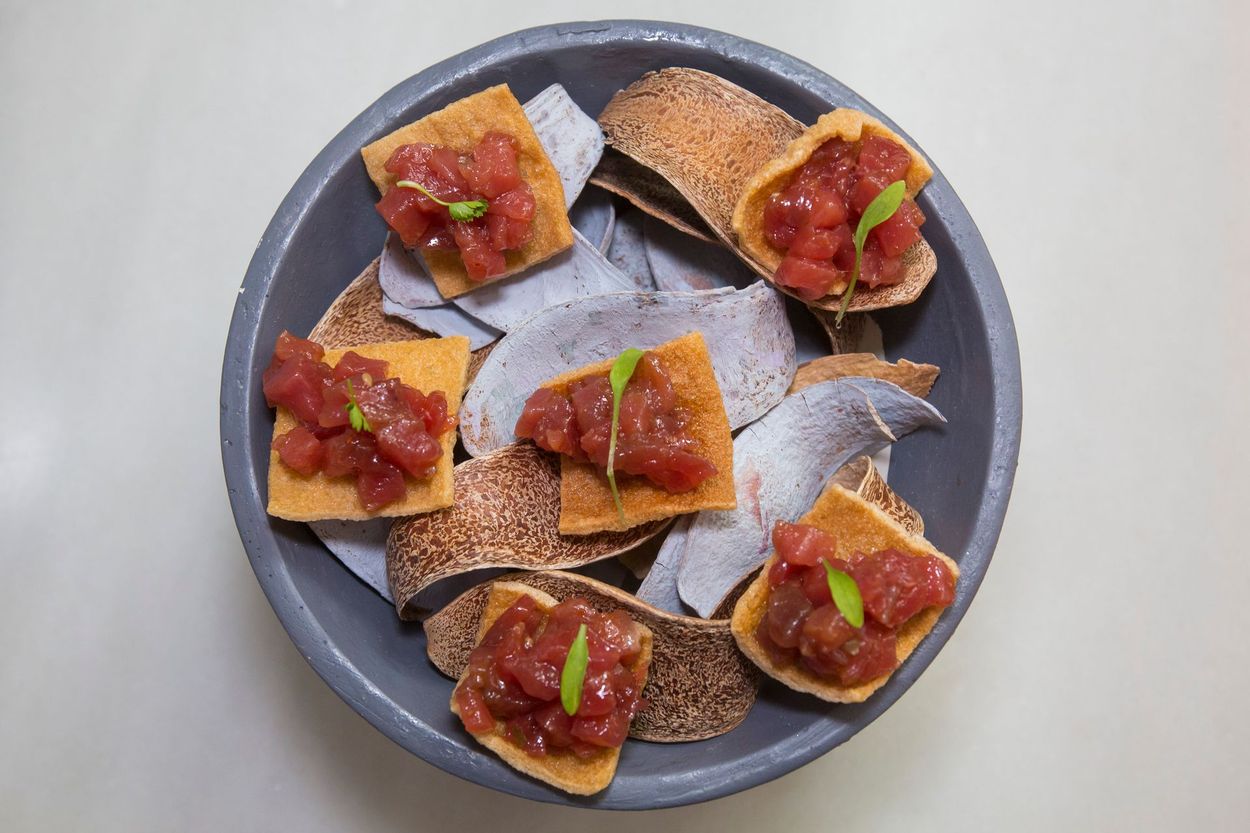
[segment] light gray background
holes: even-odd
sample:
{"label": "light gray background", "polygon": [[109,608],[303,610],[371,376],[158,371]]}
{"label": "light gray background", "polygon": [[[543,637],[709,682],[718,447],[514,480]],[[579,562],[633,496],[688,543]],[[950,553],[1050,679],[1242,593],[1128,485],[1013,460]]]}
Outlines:
{"label": "light gray background", "polygon": [[[1041,2],[1011,10],[1009,3],[645,2],[40,3],[0,3],[0,526],[0,829],[17,831],[296,830],[302,831],[651,829],[716,830],[1230,830],[1250,819],[1247,711],[1250,560],[1243,533],[1250,508],[1247,165],[1248,130],[1244,3]],[[904,125],[946,173],[979,223],[1003,277],[1019,328],[1026,403],[1024,446],[1011,510],[992,570],[956,636],[910,694],[852,742],[803,770],[754,791],[702,806],[636,817],[546,807],[478,789],[418,761],[377,733],[324,686],[289,642],[254,581],[230,518],[217,448],[218,382],[226,326],[251,250],[288,187],[327,140],[384,90],[431,63],[499,34],[544,22],[605,17],[663,17],[732,31],[796,54],[843,80]]]}

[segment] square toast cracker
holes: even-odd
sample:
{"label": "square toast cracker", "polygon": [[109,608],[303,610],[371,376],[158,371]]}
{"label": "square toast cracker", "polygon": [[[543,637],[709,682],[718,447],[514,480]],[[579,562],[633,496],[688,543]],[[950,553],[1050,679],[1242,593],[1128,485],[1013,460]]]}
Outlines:
{"label": "square toast cracker", "polygon": [[531,239],[521,249],[505,253],[506,271],[485,281],[473,281],[468,277],[458,250],[424,250],[421,255],[441,295],[448,299],[467,293],[491,282],[519,272],[571,247],[574,242],[565,204],[565,196],[559,174],[548,157],[521,106],[506,84],[500,84],[455,102],[373,142],[361,150],[368,173],[381,194],[385,194],[398,179],[384,168],[394,149],[402,145],[421,142],[451,147],[462,153],[469,153],[488,131],[505,132],[515,139],[520,174],[532,189],[536,202]]}
{"label": "square toast cracker", "polygon": [[[268,479],[268,514],[293,521],[309,521],[331,519],[362,520],[418,514],[450,506],[453,502],[453,453],[457,432],[453,428],[439,438],[444,452],[433,476],[427,480],[418,480],[405,475],[407,490],[405,498],[372,513],[365,510],[358,499],[354,477],[329,478],[320,472],[309,477],[299,474],[281,463],[277,452],[271,449]],[[427,394],[439,389],[445,394],[451,415],[458,412],[465,382],[469,356],[469,341],[464,335],[444,338],[368,344],[347,348],[326,350],[324,360],[333,366],[349,349],[363,356],[388,361],[388,374]],[[274,438],[299,424],[287,409],[278,407],[274,428]]]}
{"label": "square toast cracker", "polygon": [[[764,210],[770,198],[789,183],[792,178],[808,161],[816,150],[830,139],[837,137],[852,143],[874,135],[886,138],[902,146],[913,159],[904,177],[907,196],[914,198],[932,176],[933,170],[923,156],[904,139],[879,120],[867,114],[848,108],[839,108],[823,115],[788,146],[783,155],[769,162],[753,175],[741,194],[733,212],[732,225],[740,246],[751,257],[772,271],[777,269],[784,254],[767,240],[764,225]],[[839,294],[846,289],[846,280],[831,288],[830,294]]]}
{"label": "square toast cracker", "polygon": [[[589,759],[581,759],[571,754],[552,754],[539,758],[532,757],[497,731],[473,736],[476,740],[499,756],[503,761],[519,771],[575,795],[591,795],[605,789],[614,777],[620,755],[620,749],[605,749]],[[517,582],[495,582],[491,586],[486,606],[481,617],[477,638],[479,644],[496,620],[522,595],[529,595],[537,601],[539,609],[547,612],[558,604],[557,600],[541,590]],[[653,639],[650,629],[638,622],[641,632],[641,649],[639,655],[628,668],[632,671],[642,668],[641,680],[644,685],[651,660]],[[453,690],[450,706],[452,713],[460,716]],[[457,685],[465,679],[466,670]]]}
{"label": "square toast cracker", "polygon": [[[733,478],[733,442],[721,394],[703,337],[700,332],[692,332],[647,351],[656,353],[671,378],[679,406],[687,408],[693,416],[686,429],[699,443],[699,453],[716,465],[717,473],[688,493],[672,494],[642,477],[625,476],[618,479],[618,487],[625,513],[623,522],[613,501],[606,477],[595,465],[561,456],[561,508],[559,532],[568,535],[587,534],[605,530],[622,531],[646,522],[707,509],[732,509],[737,506]],[[608,374],[615,358],[562,374],[543,385],[564,392],[572,381],[596,374]]]}
{"label": "square toast cracker", "polygon": [[[910,554],[936,556],[945,562],[958,583],[959,569],[957,564],[922,537],[910,533],[881,509],[858,495],[834,483],[830,483],[809,511],[799,522],[817,527],[836,536],[836,557],[845,559],[857,552],[871,553],[889,548],[895,548]],[[812,694],[826,701],[840,703],[862,702],[889,679],[889,674],[857,686],[845,687],[811,673],[798,664],[782,665],[775,664],[756,639],[755,630],[767,611],[769,570],[778,557],[774,551],[735,606],[731,620],[731,630],[743,653],[765,672],[793,689]],[[943,610],[929,606],[906,622],[897,630],[896,653],[900,665],[914,650],[935,624]]]}

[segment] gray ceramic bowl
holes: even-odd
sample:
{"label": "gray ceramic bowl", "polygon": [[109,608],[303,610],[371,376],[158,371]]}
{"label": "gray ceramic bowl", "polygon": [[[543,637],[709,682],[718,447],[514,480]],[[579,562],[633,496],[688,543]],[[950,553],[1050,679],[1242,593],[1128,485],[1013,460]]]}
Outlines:
{"label": "gray ceramic bowl", "polygon": [[319,674],[348,704],[394,741],[441,769],[495,789],[540,800],[606,808],[654,808],[697,802],[740,791],[790,772],[844,742],[894,703],[931,662],[961,620],[986,571],[1004,518],[1018,455],[1021,418],[1020,370],[1014,328],[1002,287],[980,234],[947,180],[938,171],[921,195],[926,237],[938,254],[939,273],[918,303],[879,315],[888,355],[938,364],[943,371],[930,399],[950,420],[943,430],[921,430],[896,445],[890,471],[890,484],[923,513],[932,542],[960,562],[963,576],[957,600],[927,639],[883,689],[862,705],[832,707],[768,683],[745,723],[724,736],[693,744],[626,743],[614,783],[596,798],[571,798],[512,770],[476,745],[447,710],[451,684],[428,663],[421,627],[399,621],[390,606],[338,563],[304,525],[267,518],[264,486],[273,417],[261,394],[260,376],[279,331],[307,332],[334,298],[380,251],[385,228],[372,207],[376,198],[357,151],[381,135],[483,87],[507,81],[521,101],[560,81],[587,112],[598,113],[614,93],[651,69],[681,65],[717,73],[765,97],[807,123],[834,106],[851,106],[890,120],[841,83],[793,57],[743,39],[696,27],[652,22],[621,21],[546,26],[508,35],[435,65],[396,86],[347,126],[311,163],[278,209],[250,264],[234,313],[225,352],[221,398],[221,436],[228,489],[241,538],[264,591],[290,636]]}

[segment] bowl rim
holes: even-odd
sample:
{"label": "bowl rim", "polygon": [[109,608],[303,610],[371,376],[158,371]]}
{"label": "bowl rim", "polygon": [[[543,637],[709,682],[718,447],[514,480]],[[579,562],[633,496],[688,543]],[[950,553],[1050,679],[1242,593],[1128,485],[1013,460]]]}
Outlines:
{"label": "bowl rim", "polygon": [[487,64],[572,45],[591,46],[634,40],[665,40],[755,65],[787,79],[828,100],[850,97],[897,129],[890,120],[835,79],[800,59],[744,38],[695,25],[641,20],[609,20],[547,24],[506,34],[437,63],[394,86],[350,122],[313,159],[284,198],[260,240],[249,265],[232,315],[223,362],[220,399],[220,433],[223,467],[235,523],[258,582],[290,638],[317,673],[344,701],[385,735],[431,765],[475,783],[515,795],[548,802],[616,809],[651,809],[686,805],[729,795],[767,782],[801,767],[848,739],[888,709],[925,669],[952,634],[982,582],[1004,522],[1019,454],[1022,419],[1021,369],[1014,324],[1002,284],[978,228],[939,170],[925,191],[935,194],[940,213],[959,216],[959,251],[967,266],[990,344],[993,438],[986,484],[962,561],[974,560],[978,565],[961,606],[952,608],[885,689],[865,705],[864,719],[848,734],[825,732],[823,736],[797,735],[786,756],[759,767],[737,767],[720,778],[671,784],[678,789],[616,799],[586,801],[545,788],[545,784],[495,784],[459,758],[436,755],[435,748],[447,742],[440,731],[416,719],[369,681],[332,640],[300,594],[284,564],[262,504],[246,441],[247,369],[253,364],[253,341],[264,307],[262,300],[293,235],[336,163],[359,152],[361,133],[401,108],[413,88],[443,86]]}

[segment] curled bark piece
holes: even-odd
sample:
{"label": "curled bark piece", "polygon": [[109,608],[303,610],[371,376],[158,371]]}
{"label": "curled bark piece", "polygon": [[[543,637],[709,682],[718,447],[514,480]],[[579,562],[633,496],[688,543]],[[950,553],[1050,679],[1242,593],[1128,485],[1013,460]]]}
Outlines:
{"label": "curled bark piece", "polygon": [[407,340],[430,337],[430,333],[419,329],[405,321],[384,316],[382,308],[382,293],[378,281],[379,259],[375,259],[332,303],[308,336],[329,349],[372,343]]}
{"label": "curled bark piece", "polygon": [[382,305],[383,313],[387,316],[402,319],[421,329],[441,335],[463,335],[469,339],[471,350],[478,350],[502,338],[503,332],[478,320],[458,307],[455,303],[449,302],[441,305],[411,309],[394,302],[384,294]]}
{"label": "curled bark piece", "polygon": [[605,152],[598,167],[590,179],[590,183],[621,197],[645,213],[663,221],[686,234],[707,242],[714,242],[715,238],[705,222],[685,198],[666,180],[656,172],[623,154],[608,148]]}
{"label": "curled bark piece", "polygon": [[916,397],[927,397],[940,372],[939,367],[928,364],[918,364],[902,358],[896,363],[887,362],[870,353],[847,353],[814,359],[799,366],[789,392],[793,393],[820,382],[849,377],[869,377],[883,380],[894,384]]}
{"label": "curled bark piece", "polygon": [[471,385],[484,364],[488,359],[491,353],[498,342],[495,342],[482,348],[475,350],[471,353],[466,379],[466,385]]}
{"label": "curled bark piece", "polygon": [[[662,176],[690,203],[715,234],[755,271],[770,281],[780,258],[763,258],[760,247],[740,245],[740,231],[735,228],[735,206],[750,197],[742,212],[758,212],[758,198],[771,196],[755,178],[762,169],[776,173],[783,160],[788,166],[802,154],[802,162],[812,153],[807,144],[823,135],[826,116],[811,130],[785,112],[748,91],[716,75],[687,68],[670,68],[649,73],[614,96],[598,119],[610,146]],[[937,269],[933,250],[922,240],[904,254],[905,281],[897,285],[857,289],[848,308],[852,311],[865,311],[909,303],[920,294]],[[842,298],[828,295],[810,305],[836,310]],[[770,177],[768,187],[777,185]]]}
{"label": "curled bark piece", "polygon": [[880,472],[867,455],[856,458],[838,470],[830,482],[857,494],[861,497],[879,508],[910,533],[918,535],[924,535],[924,522],[918,511],[890,489]]}
{"label": "curled bark piece", "polygon": [[[331,553],[355,575],[387,601],[393,603],[387,580],[386,542],[395,518],[380,518],[367,521],[315,521],[307,524]],[[452,577],[426,588],[409,600],[409,608],[421,612],[439,609],[466,589],[505,571],[501,569],[485,570]]]}
{"label": "curled bark piece", "polygon": [[881,448],[918,427],[945,422],[938,410],[894,385],[876,379],[854,378],[818,383],[792,395],[736,437],[734,452],[734,477],[739,508],[726,512],[702,512],[692,517],[686,530],[676,529],[667,537],[656,562],[664,568],[640,587],[638,596],[653,604],[671,604],[672,588],[667,582],[676,573],[679,599],[706,617],[741,578],[759,566],[768,551],[772,527],[776,520],[792,521],[809,508],[829,478],[848,461]]}
{"label": "curled bark piece", "polygon": [[609,261],[633,281],[636,289],[640,291],[649,291],[657,289],[646,256],[644,237],[644,222],[647,215],[635,208],[631,207],[621,212],[616,220],[611,243],[606,253]]}
{"label": "curled bark piece", "polygon": [[861,343],[864,339],[867,328],[872,323],[870,317],[865,313],[851,313],[844,317],[840,327],[836,321],[836,311],[825,310],[817,307],[807,307],[823,330],[829,342],[831,351],[835,355],[855,352],[861,349]]}
{"label": "curled bark piece", "polygon": [[[367,521],[317,521],[307,524],[332,554],[355,575],[372,588],[388,602],[393,602],[387,580],[386,543],[395,518],[380,518]],[[439,609],[466,589],[504,571],[504,569],[479,571],[451,577],[423,590],[408,601],[410,609],[424,611]]]}
{"label": "curled bark piece", "polygon": [[[714,737],[732,729],[743,720],[753,704],[761,675],[737,650],[726,620],[714,621],[672,614],[646,605],[619,588],[576,574],[553,571],[506,575],[501,580],[519,582],[536,588],[560,600],[579,594],[600,610],[623,609],[651,630],[654,641],[648,683],[644,693],[650,704],[634,720],[630,737],[657,742],[693,741]],[[476,642],[477,628],[489,591],[489,582],[471,589],[424,622],[430,659],[444,675],[458,679]]]}
{"label": "curled bark piece", "polygon": [[499,342],[467,395],[461,410],[461,438],[469,454],[479,456],[514,442],[513,429],[528,397],[543,383],[563,373],[597,361],[612,359],[629,346],[646,349],[698,330],[706,341],[731,428],[750,423],[778,402],[789,384],[796,366],[794,338],[786,319],[782,296],[761,282],[739,291],[726,289],[688,293],[662,292],[647,293],[629,292],[583,298],[541,310]]}
{"label": "curled bark piece", "polygon": [[625,532],[599,533],[581,536],[562,536],[559,532],[560,494],[559,457],[544,453],[529,443],[509,445],[491,454],[458,464],[453,473],[455,505],[446,509],[397,521],[391,530],[386,549],[388,587],[401,619],[416,618],[415,596],[425,588],[448,577],[486,568],[555,569],[579,566],[619,554],[656,535],[667,526],[668,520],[647,523]]}
{"label": "curled bark piece", "polygon": [[803,132],[804,126],[790,115],[739,86],[707,72],[684,68],[668,68],[649,73],[615,95],[598,118],[610,146],[661,175],[689,202],[717,236],[728,245],[735,245],[732,229],[733,208],[752,174],[784,151],[787,145]]}
{"label": "curled bark piece", "polygon": [[[383,295],[378,280],[380,259],[376,259],[341,292],[310,332],[309,338],[329,349],[392,341],[401,341],[433,337],[432,333],[417,327],[404,320],[384,314]],[[491,346],[487,345],[471,352],[465,384],[471,383],[490,353]]]}
{"label": "curled bark piece", "polygon": [[634,283],[611,264],[596,246],[575,229],[573,233],[574,242],[571,248],[513,278],[505,278],[492,282],[472,293],[456,299],[457,305],[478,320],[509,333],[532,315],[549,307],[579,298],[633,290]]}

